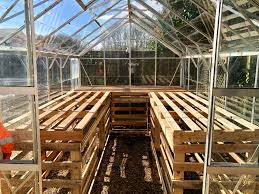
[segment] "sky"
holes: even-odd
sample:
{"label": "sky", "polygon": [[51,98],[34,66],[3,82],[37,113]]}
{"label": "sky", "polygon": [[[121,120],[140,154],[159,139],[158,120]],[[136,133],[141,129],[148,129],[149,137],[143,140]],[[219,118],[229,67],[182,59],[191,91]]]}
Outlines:
{"label": "sky", "polygon": [[[42,16],[35,21],[35,29],[36,35],[47,35],[75,15],[83,10],[75,0],[62,0],[59,4]],[[57,32],[68,36],[74,33],[84,25],[90,22],[94,18],[95,18],[105,10],[120,0],[97,0],[92,6],[92,7],[85,12],[82,13],[76,18]],[[16,17],[13,18],[7,21],[0,20],[0,29],[13,28],[19,28],[24,25],[24,12]],[[118,20],[110,20],[113,16],[119,13],[119,10],[108,13],[102,16],[97,19],[101,25],[106,22],[103,29],[106,29]],[[73,37],[80,39],[88,34],[98,27],[97,23],[92,22],[83,30],[79,33],[78,33]],[[57,0],[49,0],[38,6],[34,8],[34,16],[36,16]],[[0,0],[0,19],[3,14],[12,4],[16,0]],[[24,0],[20,0],[8,14],[5,19],[14,14],[24,10]],[[162,10],[162,6],[153,0],[145,0],[147,4],[159,11]],[[117,8],[127,8],[127,0],[122,0],[112,8],[114,9]],[[121,18],[126,17],[128,14],[127,10],[126,10],[115,17]],[[132,0],[132,4],[141,9],[145,9],[134,0]],[[93,38],[103,31],[96,31],[94,35],[88,37],[86,40]],[[45,0],[33,0],[34,5],[35,5]],[[152,12],[145,12],[151,17],[153,17]],[[84,0],[84,3],[88,4],[89,0]]]}

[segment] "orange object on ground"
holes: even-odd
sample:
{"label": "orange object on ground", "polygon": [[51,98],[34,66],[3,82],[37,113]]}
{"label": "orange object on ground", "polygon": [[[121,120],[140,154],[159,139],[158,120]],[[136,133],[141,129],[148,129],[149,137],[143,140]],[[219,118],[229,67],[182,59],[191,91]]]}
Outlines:
{"label": "orange object on ground", "polygon": [[0,123],[0,142],[1,150],[3,155],[3,159],[6,160],[10,160],[11,154],[12,154],[12,150],[14,146],[13,142],[14,142],[12,135],[9,131],[6,130],[1,121]]}

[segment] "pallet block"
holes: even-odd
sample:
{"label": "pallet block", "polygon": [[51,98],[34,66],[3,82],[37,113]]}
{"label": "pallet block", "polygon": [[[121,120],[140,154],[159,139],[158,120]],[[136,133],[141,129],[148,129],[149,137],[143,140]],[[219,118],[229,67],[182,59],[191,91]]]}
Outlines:
{"label": "pallet block", "polygon": [[[185,189],[201,189],[204,164],[204,159],[208,111],[208,101],[190,92],[150,92],[150,118],[152,139],[154,140],[154,145],[156,150],[160,155],[159,159],[163,172],[163,177],[165,181],[167,190],[171,192],[182,194]],[[248,159],[247,153],[253,153],[258,145],[259,130],[259,126],[253,124],[231,113],[220,107],[216,107],[215,123],[214,127],[212,160],[218,162],[223,162],[225,159],[238,164],[245,164]],[[211,182],[216,182],[220,180],[215,179]],[[232,177],[228,177],[230,181]]]}

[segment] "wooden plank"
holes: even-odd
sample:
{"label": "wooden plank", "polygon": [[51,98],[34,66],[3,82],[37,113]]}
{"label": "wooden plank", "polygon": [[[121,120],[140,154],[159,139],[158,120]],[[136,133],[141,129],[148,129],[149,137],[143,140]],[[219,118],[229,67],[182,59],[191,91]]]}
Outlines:
{"label": "wooden plank", "polygon": [[175,162],[174,161],[173,166],[174,171],[189,171],[202,172],[204,168],[204,164],[202,163],[186,162]]}
{"label": "wooden plank", "polygon": [[57,162],[47,161],[43,161],[42,164],[42,170],[75,170],[73,169],[77,170],[81,170],[81,162],[75,162],[75,161],[73,162],[69,161]]}
{"label": "wooden plank", "polygon": [[[185,102],[172,93],[171,92],[167,92],[167,94],[168,94],[177,102],[183,107],[198,120],[205,126],[207,127],[208,121],[208,119],[206,118],[199,112],[190,106]],[[214,128],[215,130],[219,130],[220,128],[216,125],[214,125]]]}
{"label": "wooden plank", "polygon": [[[216,107],[216,111],[224,115],[233,120],[242,125],[246,128],[248,129],[255,130],[259,129],[259,126],[253,124],[246,120],[239,117],[234,114],[229,112],[224,109],[217,106]],[[207,100],[203,99],[200,97],[191,93],[192,92],[187,92],[188,95],[194,98],[208,106],[208,104],[209,104]]]}
{"label": "wooden plank", "polygon": [[67,188],[72,189],[81,187],[82,181],[83,180],[71,180],[67,179],[69,180],[63,179],[43,179],[43,188]]}
{"label": "wooden plank", "polygon": [[42,151],[73,151],[80,150],[80,143],[62,143],[55,142],[51,143],[41,143],[41,147]]}
{"label": "wooden plank", "polygon": [[[213,147],[212,152],[215,153],[226,153],[231,152],[240,153],[251,152],[255,150],[257,146],[257,144],[213,144]],[[204,153],[205,151],[205,144],[187,144],[183,145],[174,145],[174,150],[175,152],[186,153]]]}
{"label": "wooden plank", "polygon": [[[155,107],[159,108],[157,109],[159,112],[157,116],[159,121],[161,121],[161,116],[158,116],[158,115],[162,114],[164,118],[169,125],[173,130],[174,131],[180,131],[182,130],[164,106],[159,99],[155,94],[156,93],[152,92],[150,94],[151,98],[152,98],[150,102],[153,107],[157,106]],[[153,105],[152,99],[154,100],[154,104]],[[155,108],[154,111],[156,112]]]}
{"label": "wooden plank", "polygon": [[70,103],[76,98],[81,96],[82,94],[83,96],[83,92],[79,92],[68,99],[59,103],[54,106],[50,108],[51,109],[44,112],[39,115],[39,120],[41,120],[49,116],[49,115],[53,115],[53,111],[55,111],[63,107],[64,107]]}
{"label": "wooden plank", "polygon": [[[81,156],[80,150],[76,151],[71,151],[70,154],[70,159],[73,163],[78,162],[80,165],[80,167],[81,167]],[[81,179],[81,169],[82,168],[74,168],[71,171],[71,179],[73,180],[77,180]],[[81,194],[82,185],[79,187],[73,188],[73,194]]]}
{"label": "wooden plank", "polygon": [[237,175],[258,175],[259,173],[259,168],[255,166],[253,167],[246,167],[244,166],[240,167],[220,166],[216,167],[210,166],[207,169],[209,174],[215,174],[220,175],[220,174]]}
{"label": "wooden plank", "polygon": [[115,97],[132,96],[148,96],[148,92],[112,92],[112,98]]}
{"label": "wooden plank", "polygon": [[98,94],[94,95],[90,98],[84,103],[82,103],[83,100],[88,97],[91,93],[92,92],[87,92],[86,94],[81,97],[80,97],[78,101],[73,103],[65,109],[65,111],[69,111],[72,107],[79,105],[80,105],[78,109],[74,111],[65,119],[60,123],[58,125],[56,128],[61,129],[67,129],[69,126],[82,112],[96,96],[100,94]]}
{"label": "wooden plank", "polygon": [[10,129],[8,128],[14,127],[12,126],[23,120],[24,119],[28,118],[32,115],[31,114],[29,111],[28,113],[26,113],[18,117],[11,120],[6,123],[3,124],[5,128]]}
{"label": "wooden plank", "polygon": [[103,103],[108,97],[110,93],[108,92],[106,92],[101,98],[98,102],[98,103],[94,105],[81,121],[76,125],[75,129],[79,130],[83,130],[87,125],[91,119],[92,119],[96,112],[100,107],[100,106],[104,104]]}
{"label": "wooden plank", "polygon": [[70,91],[72,92],[69,92],[55,99],[50,101],[47,103],[46,103],[39,107],[39,110],[41,110],[51,105],[64,98],[74,93],[75,95],[75,91]]}
{"label": "wooden plank", "polygon": [[86,146],[88,141],[90,141],[90,137],[94,136],[97,132],[96,128],[100,121],[102,119],[109,108],[109,104],[105,106],[104,106],[100,112],[98,116],[92,124],[88,130],[82,141],[81,151],[82,150],[84,150]]}
{"label": "wooden plank", "polygon": [[146,126],[147,124],[147,122],[145,121],[114,121],[110,124],[112,124],[112,126]]}
{"label": "wooden plank", "polygon": [[166,155],[164,148],[161,146],[160,145],[161,155],[162,156],[165,166],[164,166],[167,170],[167,174],[169,175],[169,179],[172,180],[173,178],[173,174],[172,167],[171,167]]}
{"label": "wooden plank", "polygon": [[173,187],[177,188],[190,189],[202,189],[202,180],[172,180],[173,183]]}
{"label": "wooden plank", "polygon": [[[243,130],[241,131],[214,131],[213,136],[213,142],[233,142],[252,141],[258,141],[259,137],[259,131]],[[180,144],[184,142],[205,142],[206,140],[206,132],[202,131],[190,132],[181,131],[177,131],[176,133],[175,131],[173,135],[174,139],[174,143],[176,144]]]}
{"label": "wooden plank", "polygon": [[115,106],[111,107],[111,110],[114,111],[145,111],[146,109],[146,107],[113,107]]}
{"label": "wooden plank", "polygon": [[60,108],[64,107],[69,104],[77,98],[83,95],[85,93],[83,92],[79,92],[77,93],[71,97],[70,97],[67,99],[57,104],[52,107],[50,107],[50,109],[51,111],[60,109]]}
{"label": "wooden plank", "polygon": [[[232,130],[232,131],[236,130],[240,130],[242,128],[238,126],[231,122],[219,115],[220,114],[215,113],[215,117],[216,121],[220,122],[227,130]],[[208,115],[208,108],[206,107],[194,100],[189,97],[184,93],[178,93],[177,91],[176,95],[177,94],[185,99],[190,103],[194,105],[196,107],[204,112]]]}
{"label": "wooden plank", "polygon": [[40,132],[41,136],[41,139],[42,141],[47,140],[55,140],[70,141],[79,141],[81,142],[83,138],[83,135],[81,131],[42,131]]}
{"label": "wooden plank", "polygon": [[189,128],[192,131],[198,131],[202,130],[197,124],[192,121],[192,119],[191,119],[176,105],[163,93],[162,92],[158,92],[160,96],[164,98],[168,104],[180,117],[183,121]]}
{"label": "wooden plank", "polygon": [[147,119],[147,115],[145,114],[115,114],[111,116],[113,117],[111,118],[118,119]]}

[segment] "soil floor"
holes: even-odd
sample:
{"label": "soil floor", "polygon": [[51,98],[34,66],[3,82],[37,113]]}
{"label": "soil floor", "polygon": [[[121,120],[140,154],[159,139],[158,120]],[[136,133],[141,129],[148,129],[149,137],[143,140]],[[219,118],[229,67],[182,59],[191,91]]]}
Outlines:
{"label": "soil floor", "polygon": [[97,175],[93,188],[91,192],[93,194],[162,194],[161,186],[157,169],[155,159],[151,151],[150,138],[148,137],[111,136],[107,145],[102,162]]}

